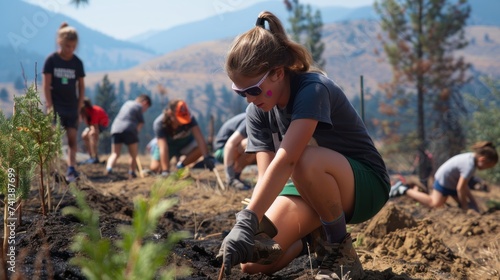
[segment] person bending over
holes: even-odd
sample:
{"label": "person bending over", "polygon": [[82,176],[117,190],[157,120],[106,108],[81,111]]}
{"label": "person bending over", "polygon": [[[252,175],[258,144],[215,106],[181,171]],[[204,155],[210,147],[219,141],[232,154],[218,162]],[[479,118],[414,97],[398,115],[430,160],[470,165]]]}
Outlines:
{"label": "person bending over", "polygon": [[273,223],[290,223],[296,227],[304,226],[304,235],[320,223],[325,233],[325,239],[321,244],[324,252],[321,264],[316,274],[315,279],[342,279],[341,269],[353,279],[364,278],[364,271],[352,243],[352,238],[346,227],[346,223],[361,223],[373,217],[385,204],[389,197],[390,183],[385,164],[367,131],[363,122],[340,87],[320,71],[313,68],[313,59],[305,47],[289,39],[280,20],[272,13],[265,11],[258,16],[256,26],[235,39],[226,58],[225,69],[232,82],[232,89],[251,104],[246,108],[248,141],[247,152],[256,153],[258,180],[247,208],[238,212],[235,225],[222,243],[218,257],[222,258],[226,274],[230,274],[232,266],[242,263],[243,272],[271,274],[287,264],[294,254],[287,254],[291,250],[297,250],[298,243],[287,240],[287,232],[279,230],[275,238],[285,254],[276,263],[265,265],[251,263],[255,242],[255,234],[264,215],[273,216],[270,211],[287,180],[291,178],[304,204],[296,204],[297,211],[307,213],[308,220],[294,215],[287,221],[281,221],[279,217],[272,219]]}
{"label": "person bending over", "polygon": [[153,124],[153,128],[157,139],[157,147],[159,152],[154,160],[158,160],[160,163],[157,170],[152,170],[158,172],[163,176],[167,176],[171,173],[170,161],[173,157],[177,157],[177,170],[197,161],[202,155],[204,164],[208,169],[213,170],[215,163],[214,158],[209,155],[207,144],[195,117],[190,114],[187,104],[182,100],[178,99],[176,100],[171,100],[161,115],[156,118]]}
{"label": "person bending over", "polygon": [[99,163],[98,153],[98,149],[99,135],[104,129],[108,127],[109,123],[109,118],[105,110],[101,107],[97,105],[92,105],[92,104],[89,98],[85,98],[83,107],[81,110],[81,115],[83,120],[87,126],[83,131],[81,136],[84,143],[85,149],[88,151],[90,158],[83,163],[86,164],[94,164]]}
{"label": "person bending over", "polygon": [[226,183],[231,187],[240,190],[247,190],[251,189],[251,186],[240,178],[242,170],[248,165],[255,163],[255,153],[245,153],[247,144],[246,121],[245,123],[246,113],[241,113],[226,121],[219,130],[214,141],[215,159],[224,164],[226,179]]}
{"label": "person bending over", "polygon": [[443,206],[449,196],[453,197],[458,203],[463,210],[472,209],[479,212],[479,208],[477,203],[468,186],[469,181],[473,176],[476,170],[483,170],[492,168],[498,163],[498,154],[495,147],[492,142],[486,141],[480,141],[471,146],[473,152],[468,152],[456,155],[449,159],[439,167],[434,176],[434,182],[433,189],[429,195],[404,185],[396,185],[391,188],[390,197],[396,197],[406,195],[427,206],[433,208]]}
{"label": "person bending over", "polygon": [[107,161],[106,170],[106,174],[108,175],[112,173],[112,169],[120,155],[122,144],[127,145],[130,157],[129,169],[128,173],[129,179],[136,178],[138,147],[139,139],[138,135],[144,123],[143,113],[151,106],[151,100],[149,96],[141,93],[135,100],[130,100],[125,102],[120,109],[111,126],[112,148],[112,152]]}

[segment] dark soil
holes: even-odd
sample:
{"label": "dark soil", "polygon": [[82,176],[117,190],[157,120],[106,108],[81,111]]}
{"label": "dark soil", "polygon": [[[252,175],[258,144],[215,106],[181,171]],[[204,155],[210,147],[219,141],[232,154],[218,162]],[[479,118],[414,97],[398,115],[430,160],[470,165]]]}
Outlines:
{"label": "dark soil", "polygon": [[[349,227],[353,236],[357,238],[357,251],[366,272],[366,279],[499,279],[500,263],[500,216],[497,207],[486,203],[490,200],[500,201],[500,188],[496,186],[490,187],[489,191],[473,191],[481,206],[482,213],[463,212],[452,201],[441,209],[430,210],[405,197],[391,199],[377,216],[367,222]],[[191,177],[194,183],[176,194],[179,203],[164,214],[155,233],[155,238],[164,241],[170,232],[188,230],[194,236],[178,243],[168,258],[168,264],[191,268],[190,275],[182,279],[217,279],[221,265],[215,258],[223,237],[231,228],[234,223],[234,214],[244,206],[240,202],[251,195],[251,191],[221,190],[217,188],[216,177],[212,172],[201,170],[191,170]],[[76,255],[69,249],[73,236],[83,225],[72,216],[61,216],[61,208],[75,204],[75,199],[68,191],[67,185],[62,181],[53,185],[52,210],[46,217],[41,215],[36,189],[23,206],[23,223],[16,228],[16,274],[9,273],[11,279],[85,279],[79,269],[69,264],[69,259]],[[104,166],[98,164],[79,166],[82,177],[76,186],[85,192],[89,205],[100,213],[100,223],[103,238],[119,239],[118,226],[131,223],[133,211],[133,198],[139,195],[148,196],[151,184],[157,179],[153,177],[138,178],[130,180],[124,175],[103,176]],[[272,276],[243,274],[238,266],[232,269],[231,279],[313,279],[308,255],[295,259],[293,263]],[[115,168],[117,174],[127,173],[124,161]],[[244,175],[252,178],[251,171]],[[221,165],[218,173],[223,174]]]}

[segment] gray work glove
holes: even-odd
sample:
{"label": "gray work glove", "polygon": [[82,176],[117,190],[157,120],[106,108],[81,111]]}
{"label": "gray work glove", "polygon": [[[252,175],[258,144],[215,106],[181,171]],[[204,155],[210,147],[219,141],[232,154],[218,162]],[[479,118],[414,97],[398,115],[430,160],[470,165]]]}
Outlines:
{"label": "gray work glove", "polygon": [[252,257],[248,262],[256,263],[266,265],[268,265],[276,261],[283,253],[280,246],[273,238],[277,235],[278,231],[274,224],[264,215],[259,225],[258,231],[255,235],[254,240],[254,244],[255,244]]}
{"label": "gray work glove", "polygon": [[236,223],[230,232],[224,239],[218,254],[217,258],[223,258],[223,263],[225,274],[230,276],[232,266],[242,263],[250,262],[253,256],[254,244],[254,234],[258,231],[259,223],[257,215],[252,210],[245,209],[237,213],[236,218]]}
{"label": "gray work glove", "polygon": [[269,218],[265,215],[264,215],[261,222],[259,224],[258,230],[256,233],[256,235],[263,233],[267,234],[270,238],[274,238],[277,235],[278,231],[276,227]]}

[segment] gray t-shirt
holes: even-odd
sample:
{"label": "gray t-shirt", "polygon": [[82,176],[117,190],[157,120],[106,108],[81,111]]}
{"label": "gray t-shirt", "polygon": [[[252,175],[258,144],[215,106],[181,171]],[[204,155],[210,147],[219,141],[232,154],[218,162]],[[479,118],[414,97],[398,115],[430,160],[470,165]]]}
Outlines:
{"label": "gray t-shirt", "polygon": [[246,113],[241,113],[226,121],[221,127],[218,132],[214,141],[214,150],[222,149],[225,145],[227,141],[236,130],[245,138],[247,137],[246,128],[246,121],[245,123]]}
{"label": "gray t-shirt", "polygon": [[111,134],[121,133],[126,132],[138,133],[137,127],[140,123],[144,123],[142,108],[141,104],[135,101],[129,100],[124,103],[120,109],[117,115],[113,121],[111,128]]}
{"label": "gray t-shirt", "polygon": [[192,132],[192,128],[198,125],[196,118],[192,115],[190,123],[182,125],[171,131],[170,129],[163,124],[163,113],[157,117],[153,123],[153,129],[157,138],[164,138],[167,142],[170,154],[173,155],[179,153],[181,149],[195,140],[194,136]]}
{"label": "gray t-shirt", "polygon": [[439,183],[444,188],[452,190],[456,190],[459,179],[462,177],[466,179],[470,179],[474,174],[476,168],[475,167],[474,153],[470,152],[456,155],[449,159],[443,164],[439,167],[435,174],[435,181]]}
{"label": "gray t-shirt", "polygon": [[246,120],[248,137],[248,143],[247,152],[270,151],[276,152],[292,120],[300,119],[317,119],[318,124],[313,135],[319,146],[334,150],[350,158],[358,161],[373,169],[389,185],[389,178],[384,161],[375,146],[363,122],[339,86],[327,77],[317,73],[305,73],[290,77],[290,98],[285,108],[280,110],[276,105],[270,112],[264,112],[251,103],[247,108],[247,116]]}

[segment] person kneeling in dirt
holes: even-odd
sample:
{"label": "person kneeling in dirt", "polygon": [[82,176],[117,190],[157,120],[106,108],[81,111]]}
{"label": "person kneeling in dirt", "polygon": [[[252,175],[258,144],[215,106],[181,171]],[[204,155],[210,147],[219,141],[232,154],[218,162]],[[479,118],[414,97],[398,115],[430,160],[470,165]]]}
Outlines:
{"label": "person kneeling in dirt", "polygon": [[83,120],[87,126],[83,131],[81,135],[84,145],[90,156],[88,160],[84,161],[83,164],[94,164],[99,163],[98,154],[98,147],[99,135],[104,129],[108,127],[109,123],[109,118],[107,114],[104,109],[97,105],[92,105],[90,99],[86,97],[84,100],[84,105],[81,111],[81,116]]}
{"label": "person kneeling in dirt", "polygon": [[[362,279],[365,274],[358,256],[353,246],[351,234],[347,232],[347,223],[361,223],[371,218],[380,211],[389,198],[390,181],[385,164],[368,133],[364,123],[339,86],[320,71],[312,67],[314,61],[305,47],[289,39],[279,19],[271,12],[262,12],[259,16],[255,27],[235,39],[226,58],[225,69],[232,82],[232,89],[250,103],[246,110],[246,120],[248,139],[247,152],[256,153],[258,179],[247,208],[238,212],[235,225],[223,241],[218,256],[223,259],[224,272],[230,275],[232,266],[242,263],[243,272],[272,274],[286,265],[296,256],[302,247],[300,241],[289,241],[286,237],[289,233],[280,228],[293,227],[304,237],[316,226],[320,224],[325,233],[325,239],[321,244],[324,253],[320,267],[316,274],[315,279],[340,279],[346,274],[353,279]],[[283,255],[269,266],[250,263],[254,260],[255,235],[264,216],[269,215],[279,231],[275,238],[283,251]],[[286,207],[278,209],[279,194],[290,177],[301,196],[299,204],[288,203]],[[296,213],[285,218],[287,211],[295,207]],[[309,145],[312,140],[318,145]]]}
{"label": "person kneeling in dirt", "polygon": [[139,139],[138,135],[144,123],[143,113],[151,106],[151,100],[149,96],[141,93],[135,100],[130,100],[125,102],[120,109],[111,126],[112,146],[112,153],[107,161],[106,170],[106,175],[112,174],[112,169],[116,161],[120,156],[122,144],[126,144],[127,145],[130,157],[130,162],[128,174],[130,179],[137,177],[135,171],[137,168],[138,145]]}
{"label": "person kneeling in dirt", "polygon": [[[170,160],[175,156],[178,161],[176,167],[179,169],[197,161],[203,155],[203,164],[212,171],[215,165],[215,159],[209,155],[207,145],[203,135],[195,117],[191,115],[185,101],[179,99],[170,101],[163,113],[156,118],[153,124],[153,128],[157,139],[158,157],[160,164],[154,171],[164,176],[170,175]],[[180,156],[186,156],[181,161]]]}
{"label": "person kneeling in dirt", "polygon": [[231,118],[224,123],[219,130],[215,138],[213,147],[215,151],[214,154],[216,160],[224,164],[226,178],[226,182],[229,186],[239,190],[248,190],[252,187],[247,183],[240,179],[241,171],[248,165],[256,163],[255,154],[251,153],[244,153],[247,146],[246,121],[245,123],[246,113],[241,113]]}
{"label": "person kneeling in dirt", "polygon": [[430,194],[423,193],[403,185],[395,185],[391,188],[390,197],[396,197],[406,195],[427,206],[433,208],[443,206],[449,196],[453,197],[462,209],[466,210],[470,208],[478,212],[479,210],[477,203],[469,188],[468,183],[476,169],[483,170],[494,167],[498,161],[498,154],[492,142],[482,141],[474,144],[472,147],[473,152],[462,153],[449,159],[439,167],[435,174],[433,190]]}
{"label": "person kneeling in dirt", "polygon": [[[247,263],[241,265],[243,271],[251,274],[260,273],[271,274],[285,267],[296,258],[309,253],[308,246],[316,258],[317,263],[321,262],[326,252],[323,248],[326,242],[325,234],[320,220],[312,207],[310,207],[300,195],[293,183],[289,180],[280,193],[266,212],[261,221],[255,236],[253,251],[252,256]],[[347,242],[341,250],[349,249]],[[249,204],[250,199],[246,199],[245,204]],[[223,254],[223,247],[218,254]],[[350,252],[352,255],[356,252]]]}

